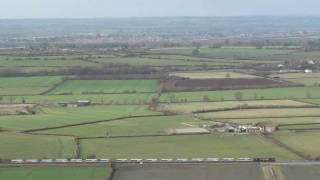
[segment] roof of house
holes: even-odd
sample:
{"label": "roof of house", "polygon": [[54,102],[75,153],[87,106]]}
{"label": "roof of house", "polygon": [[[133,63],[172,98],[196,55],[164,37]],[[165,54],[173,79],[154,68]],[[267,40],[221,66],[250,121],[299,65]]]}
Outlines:
{"label": "roof of house", "polygon": [[267,123],[262,125],[265,127],[276,127],[271,123]]}

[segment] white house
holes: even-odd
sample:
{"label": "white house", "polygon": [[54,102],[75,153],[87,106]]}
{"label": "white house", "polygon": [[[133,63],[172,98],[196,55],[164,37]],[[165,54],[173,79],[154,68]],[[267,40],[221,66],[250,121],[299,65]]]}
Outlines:
{"label": "white house", "polygon": [[310,69],[305,69],[305,73],[311,73],[314,72]]}

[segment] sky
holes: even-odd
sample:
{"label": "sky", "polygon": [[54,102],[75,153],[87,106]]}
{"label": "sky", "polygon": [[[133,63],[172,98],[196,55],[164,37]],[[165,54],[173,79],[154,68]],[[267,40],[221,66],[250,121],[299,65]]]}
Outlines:
{"label": "sky", "polygon": [[263,15],[282,16],[291,15],[320,15],[320,0],[0,0],[0,19],[21,18],[102,18],[125,17],[153,17],[176,16],[248,16]]}

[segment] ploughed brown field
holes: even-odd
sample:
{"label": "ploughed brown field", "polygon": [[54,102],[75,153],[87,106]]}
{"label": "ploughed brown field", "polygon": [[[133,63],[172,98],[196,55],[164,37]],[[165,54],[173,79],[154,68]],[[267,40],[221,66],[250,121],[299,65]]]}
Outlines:
{"label": "ploughed brown field", "polygon": [[163,91],[197,91],[220,90],[226,90],[243,89],[266,88],[285,87],[290,86],[292,85],[286,82],[282,82],[269,79],[261,78],[255,78],[251,79],[245,78],[244,79],[240,78],[234,79],[229,78],[225,78],[223,79],[214,79],[192,80],[169,80],[165,82],[163,82],[161,86]]}

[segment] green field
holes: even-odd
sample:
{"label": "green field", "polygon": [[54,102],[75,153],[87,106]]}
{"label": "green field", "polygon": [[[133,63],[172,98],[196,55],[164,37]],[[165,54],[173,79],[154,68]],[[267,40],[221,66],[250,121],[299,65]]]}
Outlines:
{"label": "green field", "polygon": [[147,92],[155,92],[157,88],[157,81],[153,80],[69,80],[58,87],[51,92],[50,94],[86,94],[119,93],[126,93]]}
{"label": "green field", "polygon": [[269,77],[277,77],[284,80],[292,82],[299,84],[301,84],[309,86],[319,86],[320,82],[320,73],[287,73],[283,74],[274,74]]}
{"label": "green field", "polygon": [[219,110],[222,110],[228,108],[241,108],[249,106],[262,107],[266,107],[291,106],[295,107],[299,106],[303,107],[304,106],[310,106],[310,104],[289,100],[259,100],[255,101],[235,101],[213,102],[204,102],[182,103],[172,103],[164,104],[161,106],[161,110],[170,111],[178,113],[189,113],[197,111]]}
{"label": "green field", "polygon": [[254,60],[250,60],[240,59],[242,60],[236,59],[217,58],[207,58],[195,56],[185,55],[163,55],[159,54],[157,55],[144,55],[143,57],[156,59],[169,60],[176,60],[189,61],[204,62],[202,63],[212,62],[219,63],[235,67],[239,67],[244,64],[251,64],[251,65],[255,64],[264,63],[268,64],[278,62],[274,60],[260,60],[258,61]]}
{"label": "green field", "polygon": [[76,149],[75,144],[73,138],[69,137],[53,136],[41,136],[29,135],[17,133],[0,133],[0,158],[3,159],[31,158],[45,158],[43,157],[52,158],[70,158],[75,156]]}
{"label": "green field", "polygon": [[291,148],[296,150],[305,155],[313,159],[318,158],[320,157],[320,153],[319,149],[320,147],[319,140],[320,136],[320,132],[300,132],[294,133],[280,132],[273,135],[272,134],[273,137]]}
{"label": "green field", "polygon": [[199,120],[195,120],[188,116],[162,116],[160,117],[151,117],[133,118],[116,121],[101,123],[89,125],[80,126],[50,130],[44,131],[40,131],[37,133],[52,134],[62,134],[75,135],[81,137],[101,137],[112,136],[126,136],[149,135],[166,134],[166,130],[170,128],[184,128],[192,126],[197,127],[200,123],[204,124],[206,122]]}
{"label": "green field", "polygon": [[293,130],[293,131],[297,130],[301,131],[302,130],[319,130],[320,132],[320,123],[318,124],[312,124],[304,123],[306,124],[293,125],[295,124],[290,125],[289,123],[289,125],[285,125],[279,126],[279,130]]}
{"label": "green field", "polygon": [[146,106],[137,106],[121,105],[117,106],[113,105],[111,106],[94,106],[79,108],[43,108],[39,109],[36,115],[18,116],[0,116],[0,127],[4,129],[13,130],[24,130],[42,128],[74,124],[79,123],[96,121],[101,120],[106,120],[114,118],[130,116],[139,115],[145,115],[160,114],[158,113],[149,111]]}
{"label": "green field", "polygon": [[47,104],[51,105],[54,104],[64,102],[75,102],[79,100],[91,100],[93,104],[94,103],[101,104],[106,104],[110,105],[115,104],[115,105],[120,104],[126,104],[124,105],[133,104],[146,104],[151,98],[155,96],[155,94],[149,93],[130,93],[128,94],[123,93],[119,94],[97,94],[91,95],[93,94],[79,95],[37,95],[15,96],[2,96],[2,103],[7,103],[11,102],[16,103],[22,103],[23,98],[24,99],[26,104],[27,103],[34,103],[46,105]]}
{"label": "green field", "polygon": [[83,166],[84,167],[76,166],[46,166],[42,167],[0,167],[0,179],[7,180],[50,180],[64,179],[67,180],[98,180],[105,179],[109,176],[111,171],[109,168],[100,166],[87,166],[89,167]]}
{"label": "green field", "polygon": [[238,90],[216,91],[210,91],[190,92],[166,93],[161,96],[160,99],[163,102],[169,102],[173,97],[177,100],[183,101],[187,100],[188,101],[202,101],[206,96],[209,100],[213,101],[232,100],[236,100],[235,93],[240,92],[243,94],[242,100],[277,99],[301,98],[305,98],[308,96],[314,98],[320,98],[320,87],[294,87],[290,88],[279,88],[257,89]]}
{"label": "green field", "polygon": [[248,135],[235,136],[231,135],[191,135],[187,136],[154,137],[126,138],[114,138],[83,140],[81,142],[81,150],[84,156],[94,154],[99,157],[118,158],[188,158],[201,157],[205,158],[212,157],[275,157],[279,159],[300,159],[297,156],[271,143],[260,136]]}
{"label": "green field", "polygon": [[201,66],[204,64],[215,67],[233,65],[229,63],[222,61],[204,61],[206,62],[195,60],[194,58],[193,60],[187,59],[161,59],[157,58],[139,57],[119,57],[115,58],[111,58],[95,59],[94,61],[101,64],[111,64],[109,63],[118,64],[127,64],[131,65],[150,66],[155,66],[159,67],[170,66],[179,66],[184,67],[182,66],[188,67],[197,66]]}
{"label": "green field", "polygon": [[0,95],[32,95],[39,94],[46,91],[47,90],[54,85],[57,84],[62,81],[62,77],[58,76],[43,76],[41,77],[20,77],[0,78]]}
{"label": "green field", "polygon": [[[236,47],[238,48],[201,48],[200,51],[199,57],[205,58],[226,59],[248,60],[254,59],[255,60],[278,60],[284,57],[289,53],[293,52],[293,50],[268,49],[245,48],[240,48]],[[183,55],[192,56],[192,51],[196,48],[166,48],[168,49],[162,48],[164,49],[154,49],[149,52],[152,54],[168,54]]]}
{"label": "green field", "polygon": [[5,67],[76,67],[81,66],[85,67],[90,66],[99,66],[97,65],[99,64],[86,61],[73,59],[67,59],[63,60],[55,59],[48,60],[42,59],[38,60],[28,59],[19,60],[11,59],[8,60],[4,59],[0,59],[0,66]]}
{"label": "green field", "polygon": [[286,56],[287,59],[298,60],[306,60],[315,59],[319,58],[320,54],[320,52],[318,51],[307,51],[309,52],[301,51],[296,51],[291,53]]}
{"label": "green field", "polygon": [[307,102],[312,103],[319,105],[320,105],[320,99],[305,99],[302,101],[309,103]]}

